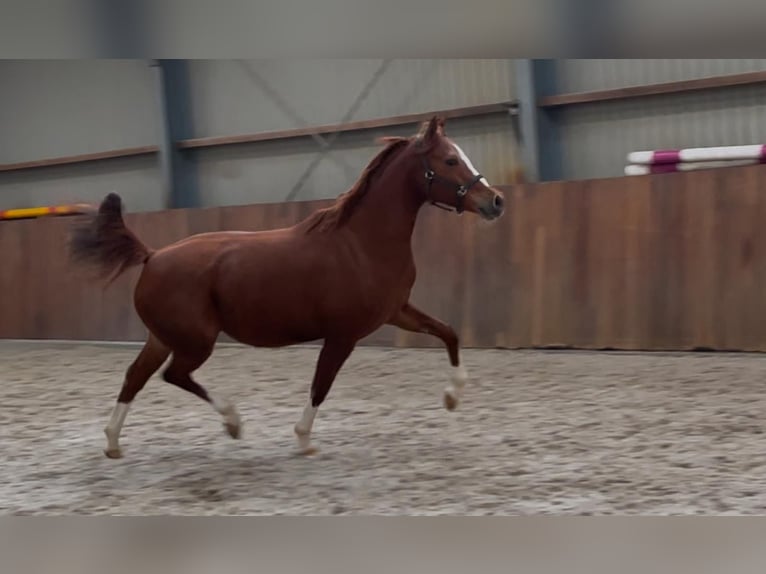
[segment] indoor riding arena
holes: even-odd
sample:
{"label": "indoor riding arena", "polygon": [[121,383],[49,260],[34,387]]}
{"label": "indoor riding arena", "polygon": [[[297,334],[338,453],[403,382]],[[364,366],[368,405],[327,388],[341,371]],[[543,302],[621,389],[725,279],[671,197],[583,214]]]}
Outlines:
{"label": "indoor riding arena", "polygon": [[[0,471],[0,513],[19,515],[604,515],[737,515],[766,513],[766,145],[766,60],[81,60],[0,62],[0,106],[10,109],[0,134],[17,145],[0,147]],[[111,191],[123,198],[125,226],[155,255],[178,240],[203,232],[277,230],[303,222],[353,187],[382,148],[381,136],[414,137],[435,115],[442,117],[461,170],[472,166],[503,198],[503,214],[489,222],[459,174],[433,155],[429,169],[464,186],[466,212],[436,208],[425,195],[410,239],[417,274],[409,302],[457,333],[464,386],[456,409],[446,409],[445,396],[459,378],[435,322],[414,331],[386,324],[357,342],[312,420],[312,453],[301,452],[294,428],[304,418],[323,340],[284,346],[248,346],[221,332],[213,353],[192,375],[213,397],[209,403],[165,380],[162,365],[130,404],[119,437],[122,457],[108,457],[105,428],[117,418],[121,386],[149,335],[133,304],[139,278],[152,259],[133,264],[108,284],[71,259],[70,239]],[[241,424],[237,439],[221,423],[226,403],[237,408]],[[537,84],[542,71],[556,75],[555,94]],[[190,268],[203,283],[207,264],[203,252]],[[372,184],[359,206],[385,192]],[[167,299],[186,285],[162,284]],[[29,95],[56,92],[57,105]],[[289,303],[269,315],[290,318]],[[278,283],[277,289],[297,293],[294,283]],[[304,283],[324,284],[317,275],[303,277]],[[257,323],[244,303],[237,312]]]}

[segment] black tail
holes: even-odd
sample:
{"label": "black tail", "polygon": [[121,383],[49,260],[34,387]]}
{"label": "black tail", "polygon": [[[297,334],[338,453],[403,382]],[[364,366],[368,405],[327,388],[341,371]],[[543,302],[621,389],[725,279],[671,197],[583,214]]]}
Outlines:
{"label": "black tail", "polygon": [[100,279],[109,278],[108,285],[128,268],[145,263],[153,252],[126,227],[122,215],[122,199],[115,193],[109,193],[100,205],[97,213],[87,216],[86,220],[75,227],[70,235],[69,246],[70,259],[75,263],[87,265],[95,269]]}

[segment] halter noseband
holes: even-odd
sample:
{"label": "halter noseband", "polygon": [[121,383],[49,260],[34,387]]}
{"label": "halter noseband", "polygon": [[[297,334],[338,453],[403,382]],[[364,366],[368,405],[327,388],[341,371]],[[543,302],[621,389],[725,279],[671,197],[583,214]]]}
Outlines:
{"label": "halter noseband", "polygon": [[431,196],[431,188],[434,180],[439,180],[450,186],[455,186],[457,199],[454,211],[459,214],[462,214],[464,210],[464,199],[471,187],[472,187],[484,177],[477,173],[467,184],[460,184],[448,178],[443,177],[436,173],[431,169],[425,156],[423,156],[423,163],[425,170],[424,175],[427,181],[426,196],[427,200],[433,205],[441,209],[449,211],[453,211],[452,207],[438,203]]}

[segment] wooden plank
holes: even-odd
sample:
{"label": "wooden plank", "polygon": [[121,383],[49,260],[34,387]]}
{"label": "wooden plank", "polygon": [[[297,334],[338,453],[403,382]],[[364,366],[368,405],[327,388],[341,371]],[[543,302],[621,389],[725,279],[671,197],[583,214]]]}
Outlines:
{"label": "wooden plank", "polygon": [[50,242],[44,221],[37,221],[38,225],[31,225],[32,221],[25,221],[25,246],[22,251],[24,257],[23,266],[27,274],[24,284],[24,300],[26,304],[24,316],[25,328],[28,337],[35,339],[45,338],[48,331],[48,319],[53,311],[50,306],[49,295],[52,290],[48,289],[48,262],[55,251],[55,246]]}
{"label": "wooden plank", "polygon": [[592,326],[592,339],[590,346],[596,349],[606,349],[615,347],[615,334],[617,318],[620,314],[619,303],[614,290],[622,275],[620,271],[621,264],[620,249],[624,229],[620,227],[620,205],[622,197],[614,193],[612,180],[600,180],[592,183],[588,191],[588,196],[590,217],[588,223],[588,247],[589,251],[588,268],[590,276],[589,308],[594,317],[590,322]]}
{"label": "wooden plank", "polygon": [[537,347],[544,346],[543,331],[545,319],[545,298],[546,268],[545,264],[546,254],[546,229],[539,216],[540,196],[538,195],[537,201],[538,213],[534,220],[533,234],[531,238],[532,242],[532,265],[531,274],[532,278],[531,305],[531,346]]}
{"label": "wooden plank", "polygon": [[579,219],[577,205],[580,199],[582,185],[571,182],[557,182],[551,190],[555,198],[555,210],[550,215],[548,224],[550,241],[549,256],[548,286],[551,303],[549,329],[549,346],[564,347],[573,345],[576,340],[580,327],[579,307],[574,286],[577,259],[575,255],[577,243],[576,238],[582,225]]}
{"label": "wooden plank", "polygon": [[[510,258],[510,249],[511,227],[508,220],[510,213],[507,207],[506,213],[504,217],[488,225],[482,231],[482,238],[486,243],[486,255],[491,263],[492,269],[489,281],[482,276],[474,278],[478,281],[484,281],[487,286],[486,301],[491,302],[491,306],[487,306],[487,312],[492,319],[485,335],[480,329],[480,334],[486,342],[481,346],[488,347],[508,348],[510,344],[509,332],[513,328],[510,320],[513,310],[513,264]],[[510,205],[512,198],[512,188],[501,189],[505,193],[506,205]]]}
{"label": "wooden plank", "polygon": [[572,193],[568,196],[567,209],[571,219],[573,252],[572,250],[573,268],[572,281],[574,322],[576,326],[570,344],[575,347],[592,348],[594,339],[594,321],[595,315],[592,309],[593,271],[593,246],[590,230],[590,221],[592,212],[590,187],[592,182],[583,181],[573,187]]}
{"label": "wooden plank", "polygon": [[506,113],[515,109],[516,102],[505,101],[486,104],[441,110],[431,112],[410,114],[367,120],[362,120],[338,124],[332,124],[263,132],[225,136],[202,137],[182,140],[176,143],[180,149],[207,148],[228,145],[275,141],[288,139],[357,131],[386,128],[418,123],[429,119],[436,114],[440,115],[447,119],[474,117]]}
{"label": "wooden plank", "polygon": [[758,349],[759,335],[764,316],[756,312],[765,295],[757,281],[757,268],[762,266],[754,258],[755,245],[759,235],[759,229],[763,227],[761,207],[762,205],[763,189],[759,188],[760,179],[758,175],[761,170],[741,170],[741,187],[730,187],[730,193],[737,193],[738,220],[739,220],[737,243],[730,254],[730,260],[733,268],[730,277],[737,301],[733,322],[736,327],[735,336],[729,344],[735,348],[749,351]]}
{"label": "wooden plank", "polygon": [[696,79],[676,81],[602,90],[559,94],[543,97],[537,103],[538,107],[549,108],[581,104],[620,100],[653,96],[691,92],[743,85],[750,85],[766,83],[766,71],[757,71],[736,74],[722,75]]}
{"label": "wooden plank", "polygon": [[756,170],[743,169],[725,174],[721,173],[715,174],[718,181],[718,199],[716,209],[720,218],[716,231],[718,247],[716,255],[718,299],[716,304],[717,316],[717,328],[719,335],[719,346],[724,349],[749,349],[749,342],[755,338],[753,333],[748,331],[749,324],[754,329],[760,329],[760,316],[754,326],[750,322],[754,298],[763,298],[763,286],[754,286],[751,281],[753,276],[753,265],[745,250],[747,242],[752,240],[755,227],[763,223],[754,219],[757,212],[757,196],[763,191],[751,186],[757,185],[757,180],[748,176]]}
{"label": "wooden plank", "polygon": [[511,308],[511,297],[512,283],[511,264],[508,254],[508,243],[511,230],[507,220],[503,218],[490,222],[484,222],[472,217],[464,217],[474,228],[476,266],[470,278],[473,285],[472,290],[474,297],[470,304],[475,309],[472,329],[476,346],[482,348],[507,347],[507,334],[510,327],[507,321]]}
{"label": "wooden plank", "polygon": [[695,174],[696,177],[690,178],[684,190],[687,215],[685,235],[687,264],[687,279],[689,287],[688,297],[689,305],[688,327],[692,337],[692,348],[703,349],[711,349],[716,347],[715,302],[716,266],[714,255],[716,251],[715,231],[717,216],[715,207],[717,188],[715,179]]}
{"label": "wooden plank", "polygon": [[529,184],[524,184],[515,187],[508,195],[508,214],[502,219],[511,229],[508,245],[509,253],[509,269],[512,279],[512,286],[510,308],[506,321],[510,332],[506,338],[510,348],[529,347],[531,339],[531,307],[529,303],[532,283],[530,269],[531,235],[535,225],[532,208],[537,187]]}
{"label": "wooden plank", "polygon": [[743,262],[753,267],[753,282],[751,300],[747,307],[747,312],[750,319],[749,330],[751,334],[748,350],[755,351],[766,349],[766,328],[764,328],[764,317],[766,317],[766,300],[763,289],[766,284],[766,266],[763,262],[766,257],[766,225],[762,225],[766,218],[766,196],[762,193],[766,186],[766,169],[755,169],[749,170],[753,176],[751,185],[757,196],[756,205],[751,211],[754,224],[754,229],[750,238],[750,249],[743,252]]}
{"label": "wooden plank", "polygon": [[654,263],[653,254],[653,243],[657,232],[652,227],[650,211],[652,177],[641,177],[632,179],[628,178],[625,182],[626,224],[626,239],[625,252],[626,264],[624,272],[626,314],[625,315],[625,328],[628,339],[623,348],[642,349],[650,348],[649,333],[651,282],[654,276],[651,267]]}
{"label": "wooden plank", "polygon": [[[683,190],[688,177],[654,177],[652,181],[652,199],[653,219],[659,227],[659,232],[656,237],[654,257],[659,269],[653,274],[653,291],[654,297],[652,313],[653,319],[652,348],[669,349],[676,345],[680,348],[686,348],[688,344],[682,331],[684,304],[684,271],[683,234],[685,230],[683,208]],[[679,174],[667,174],[673,176]]]}
{"label": "wooden plank", "polygon": [[25,324],[25,314],[29,305],[26,296],[25,283],[31,276],[27,268],[28,260],[25,240],[27,227],[25,221],[9,221],[0,223],[0,257],[2,261],[0,268],[0,338],[13,338],[29,336]]}
{"label": "wooden plank", "polygon": [[608,321],[608,332],[601,341],[602,345],[609,348],[624,348],[629,342],[630,333],[626,331],[627,317],[627,305],[626,297],[628,276],[626,270],[629,265],[627,254],[629,243],[629,231],[628,227],[629,209],[623,195],[613,193],[614,183],[610,182],[606,190],[604,213],[608,215],[606,224],[602,230],[602,238],[609,245],[607,249],[607,281],[604,296],[609,303],[610,315]]}
{"label": "wooden plank", "polygon": [[40,242],[39,248],[35,250],[43,256],[36,258],[37,270],[31,273],[40,273],[49,279],[56,278],[57,289],[49,289],[46,283],[34,281],[32,291],[36,307],[41,310],[37,316],[36,333],[37,338],[59,338],[76,329],[78,319],[67,302],[76,296],[75,287],[63,276],[67,266],[66,253],[66,242],[61,240],[66,231],[66,220],[45,218],[41,220],[34,227],[35,240]]}
{"label": "wooden plank", "polygon": [[84,163],[109,159],[140,156],[158,153],[159,149],[158,146],[152,145],[118,149],[75,155],[50,158],[14,163],[0,164],[0,172],[6,172],[73,164]]}
{"label": "wooden plank", "polygon": [[[519,185],[505,188],[509,210],[504,218],[488,226],[471,215],[461,217],[425,206],[412,242],[419,272],[412,300],[427,312],[454,326],[465,346],[492,347],[568,346],[576,348],[661,349],[709,348],[766,351],[766,297],[766,229],[765,166],[749,166],[744,168],[602,180]],[[133,308],[133,290],[139,269],[132,269],[104,292],[66,263],[64,245],[72,220],[50,219],[0,222],[0,287],[5,295],[0,302],[0,336],[141,340],[146,333]],[[157,248],[191,234],[219,229],[268,229],[292,224],[331,201],[318,201],[127,214],[126,221],[146,243]],[[366,339],[364,344],[444,347],[436,338],[384,327]]]}
{"label": "wooden plank", "polygon": [[554,182],[539,189],[536,239],[540,267],[541,303],[540,330],[538,346],[556,347],[566,344],[562,334],[566,332],[565,319],[562,315],[562,299],[566,289],[564,281],[563,248],[562,239],[564,227],[564,192],[567,184],[563,182]]}

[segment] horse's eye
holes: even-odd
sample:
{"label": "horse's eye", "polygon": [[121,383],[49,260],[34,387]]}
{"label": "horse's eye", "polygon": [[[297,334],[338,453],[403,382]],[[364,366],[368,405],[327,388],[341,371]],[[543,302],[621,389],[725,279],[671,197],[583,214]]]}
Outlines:
{"label": "horse's eye", "polygon": [[457,158],[452,157],[445,159],[445,163],[450,166],[456,166],[458,165],[458,161]]}

